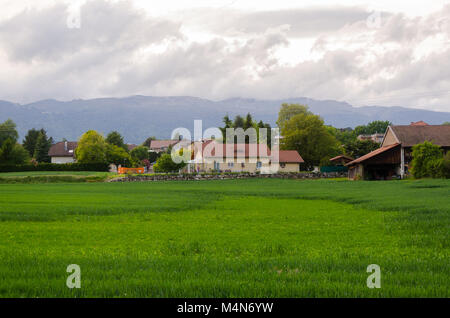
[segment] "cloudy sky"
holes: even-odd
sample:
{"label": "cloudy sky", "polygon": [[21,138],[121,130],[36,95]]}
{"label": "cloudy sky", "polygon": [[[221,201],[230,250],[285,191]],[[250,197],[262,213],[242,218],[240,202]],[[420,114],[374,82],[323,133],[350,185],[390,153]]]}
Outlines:
{"label": "cloudy sky", "polygon": [[141,94],[163,96],[186,95],[218,100],[233,97],[271,98],[306,97],[347,101],[357,106],[376,105],[418,107],[433,110],[450,111],[450,1],[428,0],[393,1],[389,0],[366,1],[290,0],[166,0],[162,1],[78,0],[0,0],[0,99],[23,103],[50,98],[64,100]]}

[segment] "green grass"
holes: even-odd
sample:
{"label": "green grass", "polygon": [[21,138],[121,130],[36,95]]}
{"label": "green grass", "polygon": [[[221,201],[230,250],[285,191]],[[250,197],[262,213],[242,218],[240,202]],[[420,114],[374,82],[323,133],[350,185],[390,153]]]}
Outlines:
{"label": "green grass", "polygon": [[[375,182],[353,182],[338,180],[305,180],[249,179],[237,180],[171,182],[32,184],[0,184],[0,297],[449,297],[449,281],[450,180],[434,180]],[[82,289],[67,289],[66,284],[66,266],[78,263],[81,267]],[[369,264],[381,265],[381,289],[366,288],[366,269]]]}
{"label": "green grass", "polygon": [[14,172],[0,173],[0,184],[30,183],[45,183],[90,182],[102,182],[109,178],[117,177],[117,174],[108,172],[82,171],[31,171],[29,172]]}
{"label": "green grass", "polygon": [[105,176],[115,174],[113,173],[106,172],[86,171],[30,171],[26,172],[2,172],[0,173],[0,177],[7,177],[30,176],[82,176]]}

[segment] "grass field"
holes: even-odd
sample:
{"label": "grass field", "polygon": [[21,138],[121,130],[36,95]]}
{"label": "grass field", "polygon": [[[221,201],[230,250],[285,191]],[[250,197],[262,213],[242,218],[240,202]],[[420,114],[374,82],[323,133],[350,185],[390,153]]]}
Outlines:
{"label": "grass field", "polygon": [[[377,182],[361,182],[314,180],[249,179],[235,180],[175,182],[0,184],[0,297],[450,297],[449,234],[450,226],[450,180],[432,180]],[[66,266],[77,263],[81,268],[81,289],[66,288]],[[366,285],[368,264],[378,264],[381,268],[381,289],[369,289]]]}

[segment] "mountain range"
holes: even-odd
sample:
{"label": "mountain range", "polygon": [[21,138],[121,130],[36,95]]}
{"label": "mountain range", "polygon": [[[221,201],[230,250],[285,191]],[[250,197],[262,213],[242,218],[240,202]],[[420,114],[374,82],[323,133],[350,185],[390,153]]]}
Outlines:
{"label": "mountain range", "polygon": [[195,119],[203,119],[203,129],[221,126],[223,117],[227,114],[232,118],[238,114],[245,116],[249,112],[256,121],[262,120],[274,126],[281,103],[297,103],[307,105],[312,112],[321,115],[325,123],[338,128],[352,127],[365,124],[374,120],[388,120],[395,124],[410,124],[410,122],[422,120],[430,124],[441,124],[446,121],[450,121],[450,112],[438,112],[421,109],[414,109],[402,107],[390,107],[376,106],[354,107],[348,103],[332,100],[316,100],[304,97],[273,100],[266,100],[243,98],[234,98],[218,101],[186,96],[164,97],[142,96],[131,96],[122,98],[75,99],[71,101],[43,100],[27,104],[19,104],[6,101],[0,101],[0,123],[10,118],[16,123],[20,136],[21,141],[28,129],[34,128],[38,129],[43,128],[57,141],[63,138],[70,140],[76,140],[87,130],[94,129],[105,134],[113,130],[119,131],[124,136],[126,143],[142,143],[148,136],[155,136],[159,138],[169,138],[173,129],[179,127],[188,128],[193,134],[193,124]]}

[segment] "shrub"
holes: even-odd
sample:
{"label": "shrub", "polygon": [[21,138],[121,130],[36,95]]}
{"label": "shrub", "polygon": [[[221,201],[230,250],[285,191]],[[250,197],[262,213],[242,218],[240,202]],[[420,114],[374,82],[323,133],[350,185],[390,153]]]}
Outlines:
{"label": "shrub", "polygon": [[105,171],[109,171],[109,164],[105,163],[70,163],[62,164],[44,163],[40,163],[36,165],[32,164],[18,165],[0,165],[0,172],[13,172],[36,171]]}
{"label": "shrub", "polygon": [[414,178],[435,177],[433,178],[441,177],[442,173],[441,165],[440,161],[442,161],[442,151],[439,146],[427,141],[423,142],[425,143],[415,145],[412,148],[412,155],[413,159],[411,163],[411,172]]}

